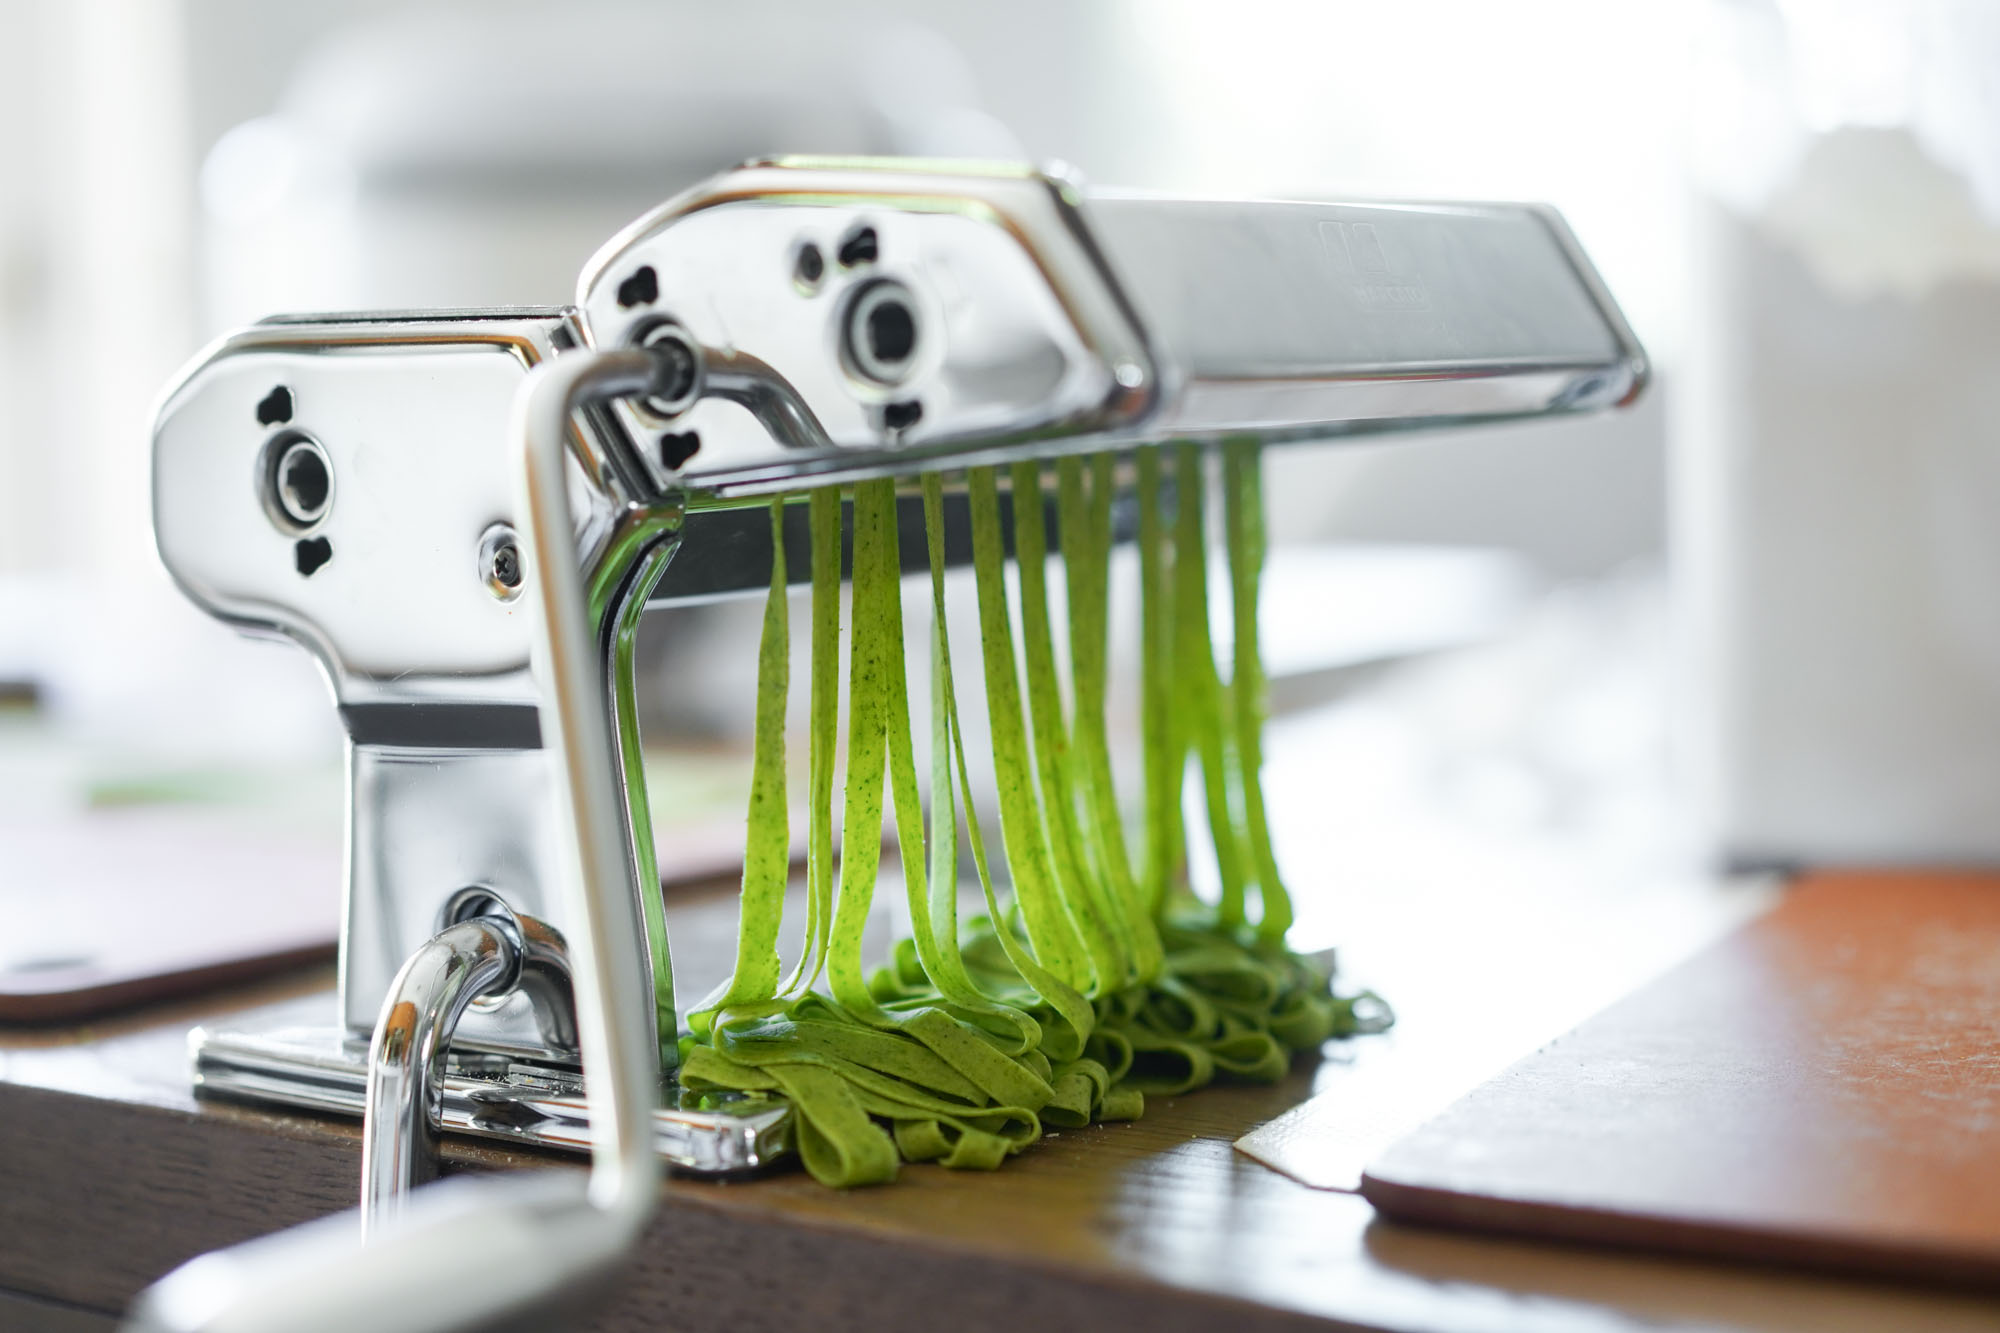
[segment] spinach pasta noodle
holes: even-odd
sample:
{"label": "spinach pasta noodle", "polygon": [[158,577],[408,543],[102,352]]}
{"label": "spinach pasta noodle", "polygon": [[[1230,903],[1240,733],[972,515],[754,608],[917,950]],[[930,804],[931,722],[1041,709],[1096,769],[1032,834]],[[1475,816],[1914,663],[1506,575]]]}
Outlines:
{"label": "spinach pasta noodle", "polygon": [[[752,782],[736,964],[730,980],[696,1009],[683,1042],[683,1095],[766,1094],[792,1103],[802,1161],[818,1180],[837,1187],[887,1182],[908,1160],[990,1170],[1052,1128],[1139,1117],[1147,1094],[1180,1094],[1219,1078],[1272,1081],[1329,1036],[1356,1030],[1355,1001],[1334,996],[1327,971],[1284,947],[1293,912],[1270,846],[1260,774],[1265,683],[1257,648],[1257,598],[1264,548],[1258,445],[1236,440],[1221,447],[1221,502],[1233,641],[1225,678],[1209,635],[1205,453],[1191,444],[1136,456],[1141,640],[1142,816],[1130,829],[1115,785],[1106,722],[1113,459],[1063,459],[1052,469],[1067,614],[1059,627],[1048,608],[1045,467],[1017,463],[1006,477],[1019,576],[1017,605],[1005,579],[1001,476],[991,467],[967,472],[981,661],[1007,888],[997,887],[993,851],[974,804],[959,716],[945,610],[941,480],[922,478],[931,595],[928,772],[919,775],[906,664],[894,482],[853,486],[846,693],[840,698],[842,494],[823,488],[809,497],[812,557],[806,947],[788,979],[776,952],[790,850],[784,723],[790,681],[781,498],[771,508],[775,559],[760,643]],[[888,818],[892,817],[912,931],[871,974],[860,954]],[[1205,904],[1187,885],[1188,836],[1204,828],[1221,875],[1220,901]],[[968,838],[984,911],[959,919],[960,828]],[[1207,819],[1193,827],[1183,819],[1184,774],[1192,759]],[[834,763],[845,719],[838,865],[832,852]]]}

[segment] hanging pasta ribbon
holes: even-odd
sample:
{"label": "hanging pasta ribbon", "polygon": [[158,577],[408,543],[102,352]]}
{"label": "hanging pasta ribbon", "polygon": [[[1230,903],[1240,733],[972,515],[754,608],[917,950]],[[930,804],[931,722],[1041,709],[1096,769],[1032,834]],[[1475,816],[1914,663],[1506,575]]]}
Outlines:
{"label": "hanging pasta ribbon", "polygon": [[[945,620],[941,480],[926,475],[922,491],[932,590],[929,815],[918,779],[906,676],[893,482],[855,487],[841,855],[834,866],[832,788],[839,720],[840,494],[826,489],[811,495],[812,611],[806,948],[785,982],[776,946],[789,866],[783,728],[790,673],[780,501],[772,503],[774,564],[760,650],[752,788],[736,966],[730,981],[692,1016],[680,1079],[690,1095],[757,1091],[792,1102],[803,1162],[819,1181],[846,1186],[891,1180],[902,1160],[991,1169],[1054,1126],[1138,1117],[1147,1093],[1177,1095],[1219,1078],[1277,1080],[1295,1055],[1356,1026],[1354,1000],[1334,997],[1326,970],[1283,947],[1292,912],[1270,848],[1260,776],[1265,684],[1257,648],[1257,593],[1264,551],[1257,445],[1245,440],[1223,447],[1223,509],[1233,632],[1230,679],[1219,673],[1209,632],[1203,454],[1193,445],[1177,449],[1170,519],[1159,453],[1138,456],[1144,804],[1140,867],[1132,867],[1105,731],[1112,475],[1109,456],[1057,464],[1057,510],[1068,607],[1069,710],[1066,716],[1047,592],[1043,469],[1018,463],[1009,476],[1023,644],[1017,655],[1005,576],[998,475],[988,467],[967,473],[984,681],[1009,894],[1001,898],[973,800]],[[879,870],[887,784],[913,932],[872,976],[864,971],[860,943]],[[1222,892],[1213,906],[1187,893],[1181,777],[1190,755],[1197,761]],[[959,921],[958,835],[962,814],[986,911]]]}

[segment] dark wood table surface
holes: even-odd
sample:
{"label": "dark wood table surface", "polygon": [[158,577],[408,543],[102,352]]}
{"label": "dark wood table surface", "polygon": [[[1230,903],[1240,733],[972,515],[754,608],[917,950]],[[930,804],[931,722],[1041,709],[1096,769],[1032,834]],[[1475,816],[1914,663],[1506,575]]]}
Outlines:
{"label": "dark wood table surface", "polygon": [[[1770,1330],[1995,1329],[2000,1317],[1991,1301],[1964,1294],[1411,1229],[1381,1222],[1355,1193],[1306,1187],[1235,1151],[1233,1140],[1317,1093],[1365,1107],[1376,1088],[1446,1085],[1422,1067],[1422,1005],[1410,1008],[1415,1033],[1342,1050],[1270,1087],[1220,1087],[1151,1104],[1142,1121],[1059,1133],[991,1175],[910,1166],[895,1187],[835,1193],[794,1172],[743,1183],[665,1182],[659,1213],[612,1304],[590,1327],[832,1333],[840,1329],[1029,1333],[1078,1327],[1179,1329],[1624,1330],[1688,1327]],[[188,1086],[184,1037],[188,1026],[275,1004],[332,1013],[330,970],[83,1027],[0,1031],[0,1290],[0,1328],[99,1330],[146,1283],[191,1256],[352,1205],[357,1190],[359,1138],[354,1123],[195,1100]],[[447,1154],[454,1171],[548,1165],[552,1158],[454,1141]],[[677,931],[727,930],[729,902],[675,906]]]}

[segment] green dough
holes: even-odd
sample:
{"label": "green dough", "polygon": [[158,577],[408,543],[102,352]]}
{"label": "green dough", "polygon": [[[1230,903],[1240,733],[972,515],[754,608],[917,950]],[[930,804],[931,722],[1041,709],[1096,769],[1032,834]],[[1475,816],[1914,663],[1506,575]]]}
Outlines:
{"label": "green dough", "polygon": [[741,896],[741,913],[736,970],[719,997],[698,1007],[689,1020],[695,1032],[707,1032],[716,1008],[759,1004],[775,997],[782,966],[776,943],[790,870],[790,832],[786,790],[785,704],[789,686],[789,627],[784,596],[788,583],[782,538],[784,503],[779,498],[770,505],[774,561],[760,640],[758,696],[754,731],[752,780]]}
{"label": "green dough", "polygon": [[1088,954],[1096,990],[1114,990],[1133,979],[1127,950],[1122,945],[1116,925],[1116,910],[1104,879],[1086,864],[1082,851],[1075,799],[1076,782],[1058,683],[1046,590],[1047,550],[1040,464],[1025,461],[1012,468],[1012,506],[1033,748],[1033,768],[1037,776],[1058,896],[1069,914]]}
{"label": "green dough", "polygon": [[1161,945],[1152,915],[1151,894],[1142,892],[1132,873],[1114,781],[1106,725],[1108,601],[1110,550],[1111,457],[1101,454],[1091,461],[1089,495],[1085,494],[1084,460],[1068,456],[1058,463],[1059,509],[1069,607],[1069,629],[1075,705],[1070,785],[1080,793],[1090,870],[1103,888],[1106,914],[1112,918],[1121,948],[1131,964],[1126,980],[1147,983],[1158,977],[1162,961]]}
{"label": "green dough", "polygon": [[1051,861],[1030,757],[1004,577],[996,478],[992,468],[977,468],[968,473],[972,537],[981,629],[981,643],[1004,848],[1019,911],[1039,963],[1071,988],[1082,990],[1091,985],[1090,963],[1069,907],[1062,899]]}
{"label": "green dough", "polygon": [[1176,705],[1173,660],[1176,648],[1171,557],[1162,488],[1161,451],[1147,448],[1137,456],[1141,593],[1141,706],[1146,862],[1141,887],[1149,895],[1148,908],[1157,915],[1168,887],[1184,879],[1186,852],[1182,813],[1187,742]]}
{"label": "green dough", "polygon": [[1239,850],[1238,822],[1231,796],[1234,774],[1232,713],[1224,707],[1223,690],[1215,668],[1208,609],[1204,458],[1199,446],[1177,445],[1174,576],[1176,710],[1191,733],[1192,748],[1202,771],[1209,834],[1218,869],[1221,890],[1216,923],[1227,930],[1241,926],[1245,919],[1245,883]]}
{"label": "green dough", "polygon": [[1225,529],[1231,579],[1234,648],[1231,693],[1244,837],[1260,899],[1259,937],[1281,942],[1293,919],[1292,904],[1278,874],[1267,828],[1261,781],[1261,741],[1265,715],[1265,684],[1258,638],[1258,592],[1265,553],[1259,449],[1256,441],[1239,439],[1224,444]]}
{"label": "green dough", "polygon": [[[1228,682],[1217,671],[1208,625],[1203,453],[1178,446],[1170,492],[1158,451],[1138,454],[1143,810],[1134,869],[1105,726],[1113,458],[1063,459],[1055,467],[1070,680],[1063,682],[1048,601],[1043,469],[1029,462],[1010,469],[1023,653],[1017,655],[1005,571],[997,472],[982,467],[967,474],[984,680],[1010,894],[999,892],[973,800],[945,622],[941,479],[922,479],[932,597],[928,815],[916,762],[906,667],[894,482],[854,486],[841,857],[832,854],[834,759],[840,737],[841,493],[828,487],[811,493],[812,608],[806,945],[789,980],[775,949],[789,867],[783,723],[790,679],[780,501],[772,502],[774,564],[760,647],[752,787],[736,966],[730,981],[691,1015],[680,1076],[685,1097],[752,1092],[792,1103],[803,1164],[822,1183],[847,1187],[893,1180],[902,1161],[991,1170],[1044,1132],[1142,1116],[1147,1095],[1180,1095],[1220,1078],[1272,1082],[1329,1036],[1356,1031],[1355,1000],[1335,997],[1327,971],[1283,946],[1292,911],[1271,854],[1260,777],[1265,684],[1257,649],[1257,590],[1264,552],[1257,445],[1244,440],[1223,445],[1222,502],[1235,645]],[[860,946],[873,903],[886,815],[892,811],[913,931],[871,975]],[[1188,890],[1182,777],[1190,755],[1199,763],[1222,899],[1205,905]],[[961,816],[986,910],[961,921],[957,903]]]}

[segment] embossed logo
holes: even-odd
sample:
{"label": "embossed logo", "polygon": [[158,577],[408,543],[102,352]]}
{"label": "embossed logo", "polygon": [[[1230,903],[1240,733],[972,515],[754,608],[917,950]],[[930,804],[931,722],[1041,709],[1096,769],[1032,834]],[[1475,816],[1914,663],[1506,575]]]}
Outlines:
{"label": "embossed logo", "polygon": [[1321,240],[1333,268],[1347,281],[1361,310],[1373,312],[1403,312],[1424,311],[1430,308],[1429,294],[1421,276],[1411,269],[1399,269],[1391,260],[1373,223],[1325,221],[1319,224]]}

